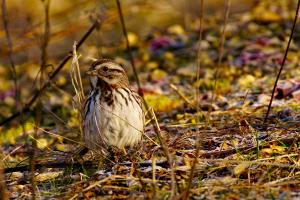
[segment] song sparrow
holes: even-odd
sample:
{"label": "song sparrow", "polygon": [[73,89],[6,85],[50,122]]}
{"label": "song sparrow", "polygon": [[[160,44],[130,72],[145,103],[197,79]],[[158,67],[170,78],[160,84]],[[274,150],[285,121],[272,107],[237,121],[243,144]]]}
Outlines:
{"label": "song sparrow", "polygon": [[103,154],[106,154],[109,147],[116,147],[120,149],[126,146],[133,146],[138,143],[141,139],[144,127],[144,118],[140,96],[129,88],[129,82],[125,71],[122,66],[112,60],[106,59],[101,59],[92,63],[90,69],[87,73],[90,77],[91,89],[84,105],[84,120],[83,124],[84,138],[85,143],[88,148],[99,152]]}

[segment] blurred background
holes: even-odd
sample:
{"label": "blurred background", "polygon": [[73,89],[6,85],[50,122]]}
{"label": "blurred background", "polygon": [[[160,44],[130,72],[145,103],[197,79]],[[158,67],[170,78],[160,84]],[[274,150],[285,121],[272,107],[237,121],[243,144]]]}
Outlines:
{"label": "blurred background", "polygon": [[[51,0],[49,12],[51,29],[50,32],[50,39],[48,51],[49,59],[56,59],[64,55],[72,46],[73,42],[77,40],[91,24],[92,19],[95,19],[95,15],[101,15],[103,18],[103,26],[99,32],[94,34],[89,40],[86,45],[100,48],[103,46],[112,48],[118,46],[122,39],[122,33],[115,1],[87,0]],[[162,29],[177,24],[188,30],[195,30],[198,24],[200,9],[200,1],[196,0],[163,0],[158,2],[154,2],[149,0],[124,0],[122,4],[128,30],[135,33],[140,37],[147,37],[154,29]],[[37,63],[39,59],[41,40],[45,21],[44,0],[8,0],[7,5],[9,24],[9,30],[13,41],[14,55],[17,64],[28,62]],[[205,16],[213,16],[219,20],[223,18],[224,4],[224,0],[216,0],[212,1],[205,1]],[[231,15],[248,11],[259,1],[251,0],[233,0],[231,7]],[[8,60],[6,40],[2,24],[0,36],[1,51],[0,49],[1,64],[6,64]],[[94,54],[85,56],[96,56]]]}
{"label": "blurred background", "polygon": [[[300,95],[300,28],[298,20],[279,83],[275,91],[275,97],[268,122],[263,123],[276,75],[283,59],[289,39],[297,6],[297,0],[120,0],[128,33],[128,39],[146,102],[154,109],[167,148],[176,161],[176,176],[180,195],[186,189],[189,170],[197,155],[195,151],[201,139],[200,152],[205,157],[218,162],[202,161],[196,166],[195,177],[191,177],[193,195],[209,199],[225,199],[224,191],[230,199],[259,199],[281,199],[285,196],[291,198],[294,190],[299,200],[299,145]],[[74,90],[70,76],[71,58],[58,74],[53,73],[66,56],[70,58],[74,41],[78,42],[95,22],[100,19],[100,23],[78,50],[80,70],[85,93],[89,91],[89,80],[85,73],[94,58],[110,58],[123,64],[128,72],[132,89],[137,89],[130,62],[130,55],[126,47],[116,1],[112,0],[0,0],[0,124],[10,116],[26,106],[41,87],[41,83],[56,74],[41,95],[36,98],[29,111],[0,127],[0,167],[13,167],[34,162],[34,153],[37,160],[58,162],[63,159],[70,160],[70,153],[77,154],[75,150],[82,141],[81,131],[80,109],[74,109]],[[63,198],[81,195],[77,198],[92,198],[90,189],[84,194],[83,190],[95,186],[94,180],[103,180],[113,187],[96,186],[97,194],[112,194],[113,188],[122,190],[120,198],[129,199],[125,194],[135,192],[139,195],[144,192],[151,195],[163,195],[164,200],[171,187],[170,168],[160,167],[153,170],[147,167],[140,170],[116,165],[91,176],[85,173],[91,169],[83,167],[83,174],[72,168],[69,173],[48,168],[39,171],[57,173],[52,178],[44,178],[37,184],[38,192],[46,198],[61,193]],[[165,159],[157,136],[152,126],[148,124],[145,128],[145,139],[139,151],[134,153],[138,161],[155,162]],[[27,182],[28,173],[6,174],[5,180],[12,199],[30,199],[35,187]],[[103,177],[122,174],[131,175],[124,183],[118,178],[111,180]],[[0,200],[2,179],[0,170]],[[101,169],[102,161],[94,166]],[[204,2],[202,13],[200,3]],[[227,162],[233,159],[239,162]],[[219,162],[224,156],[224,162]]]}

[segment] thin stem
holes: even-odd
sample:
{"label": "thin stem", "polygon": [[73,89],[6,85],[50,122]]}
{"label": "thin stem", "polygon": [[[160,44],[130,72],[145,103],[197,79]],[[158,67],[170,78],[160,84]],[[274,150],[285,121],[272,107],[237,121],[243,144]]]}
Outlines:
{"label": "thin stem", "polygon": [[[199,31],[198,48],[196,60],[197,62],[196,83],[197,83],[199,79],[199,75],[201,67],[201,58],[200,60],[201,52],[201,45],[203,29],[202,27],[203,21],[204,4],[204,0],[200,0],[200,15],[199,22],[200,20],[199,28],[200,30]],[[191,172],[190,170],[189,178],[187,184],[187,186],[183,199],[188,199],[190,190],[192,184],[192,180],[194,176],[194,174],[200,151],[200,143],[201,141],[198,135],[197,139],[196,148],[195,157],[192,163]],[[195,95],[197,115],[197,123],[199,123],[199,113],[200,109],[199,92],[199,88],[200,87],[196,86],[196,91]]]}
{"label": "thin stem", "polygon": [[[171,172],[171,185],[172,183],[171,190],[171,194],[170,199],[174,198],[177,190],[176,187],[176,181],[174,169],[174,164],[172,156],[171,156],[167,147],[160,133],[160,130],[157,119],[155,116],[154,110],[152,108],[152,116],[154,117],[155,121],[151,120],[154,130],[160,141],[162,149],[167,159],[170,166]],[[135,65],[134,60],[130,46],[128,38],[127,30],[122,10],[121,4],[119,0],[116,0],[117,5],[123,33],[125,38],[127,51],[128,51],[129,57],[132,67],[137,84],[138,88],[138,91],[143,100],[146,110],[149,110],[149,107],[147,103],[144,98],[143,92],[142,92],[140,83]]]}
{"label": "thin stem", "polygon": [[[200,0],[200,6],[199,29],[198,49],[196,59],[197,68],[196,75],[196,83],[198,82],[200,77],[199,77],[201,66],[201,44],[203,32],[203,13],[204,9],[203,8],[204,0]],[[200,87],[196,86],[195,96],[195,100],[197,104],[197,108],[198,108],[200,104],[199,97],[199,88]]]}
{"label": "thin stem", "polygon": [[7,42],[9,59],[11,65],[12,77],[14,82],[15,104],[16,111],[19,112],[21,116],[20,119],[20,123],[24,134],[26,132],[24,125],[24,122],[22,114],[23,110],[22,112],[23,106],[21,100],[21,93],[19,88],[18,77],[17,73],[16,68],[13,57],[13,45],[10,34],[9,29],[8,17],[6,4],[6,0],[2,0],[2,12],[3,22],[6,38]]}
{"label": "thin stem", "polygon": [[1,155],[0,166],[0,199],[5,200],[9,199],[8,198],[5,181],[4,177],[4,173],[3,160]]}
{"label": "thin stem", "polygon": [[[32,189],[32,199],[36,200],[36,189],[35,172],[35,150],[37,145],[35,140],[32,140],[32,145],[31,143],[32,149],[29,157],[29,161],[30,177],[30,182]],[[36,133],[37,129],[36,131],[35,129],[35,135]],[[37,123],[36,124],[37,126]]]}
{"label": "thin stem", "polygon": [[50,27],[49,12],[50,0],[42,0],[44,3],[45,20],[44,29],[43,39],[40,49],[41,47],[41,59],[40,82],[40,86],[42,86],[44,81],[44,71],[46,66],[47,60],[47,48],[49,43],[50,35]]}
{"label": "thin stem", "polygon": [[294,20],[293,25],[288,42],[283,59],[281,63],[281,65],[275,81],[272,92],[271,98],[269,103],[267,112],[265,116],[263,124],[265,124],[267,121],[271,108],[274,96],[279,79],[282,71],[284,67],[287,56],[290,46],[293,36],[295,28],[299,13],[300,1],[300,0],[298,0],[297,8],[296,11]]}
{"label": "thin stem", "polygon": [[[41,63],[40,68],[40,77],[39,90],[44,84],[44,71],[46,66],[47,60],[47,48],[49,43],[50,35],[50,21],[49,14],[50,4],[50,0],[42,0],[44,8],[45,18],[44,32],[42,37],[43,39],[40,47],[41,51],[41,55],[40,60]],[[33,199],[37,199],[36,183],[35,177],[35,173],[36,155],[37,144],[36,140],[33,139],[31,143],[31,153],[29,158],[31,176],[30,177],[30,181],[32,188],[32,197]],[[38,127],[40,126],[42,115],[42,102],[40,96],[37,99],[36,111],[35,120],[35,125],[34,132],[32,136],[35,139],[38,132]]]}
{"label": "thin stem", "polygon": [[[47,88],[51,83],[51,82],[61,70],[65,65],[72,57],[72,53],[70,51],[62,60],[59,64],[58,66],[53,73],[49,76],[48,80],[44,83],[40,89],[36,91],[29,101],[22,109],[22,110],[13,114],[9,117],[0,122],[0,127],[11,121],[19,116],[20,116],[21,113],[29,112],[31,109],[34,103],[40,95],[42,95]],[[99,27],[100,23],[100,21],[95,21],[94,23],[84,35],[78,43],[77,47],[76,45],[77,51],[81,46],[96,28]]]}
{"label": "thin stem", "polygon": [[170,199],[172,199],[174,198],[177,191],[176,182],[176,180],[174,168],[174,163],[175,165],[173,158],[170,154],[169,150],[166,145],[163,137],[162,137],[160,128],[153,108],[150,110],[152,115],[154,119],[155,120],[152,120],[154,128],[155,131],[161,144],[162,149],[164,153],[166,156],[168,162],[170,166],[171,172],[171,192]]}
{"label": "thin stem", "polygon": [[225,12],[223,28],[221,34],[221,41],[219,47],[219,51],[218,49],[219,54],[218,61],[214,77],[214,83],[212,93],[211,101],[211,105],[209,109],[209,113],[211,113],[212,107],[213,102],[215,101],[215,97],[218,92],[217,91],[217,83],[219,76],[219,72],[221,67],[221,63],[223,58],[224,52],[224,46],[226,35],[225,36],[227,24],[229,16],[231,0],[225,0]]}
{"label": "thin stem", "polygon": [[11,67],[12,76],[14,83],[14,89],[16,102],[16,106],[17,110],[19,108],[20,100],[20,94],[18,84],[18,79],[15,65],[13,57],[13,45],[10,34],[9,29],[8,17],[6,4],[6,0],[2,0],[2,17],[6,38],[8,49],[8,56]]}
{"label": "thin stem", "polygon": [[136,81],[138,87],[138,91],[141,96],[143,96],[140,83],[137,72],[135,65],[135,64],[131,49],[129,42],[127,29],[126,27],[124,18],[120,1],[118,0],[116,0],[117,5],[118,9],[118,11],[121,23],[123,33],[125,38],[126,46],[128,53],[129,57]]}

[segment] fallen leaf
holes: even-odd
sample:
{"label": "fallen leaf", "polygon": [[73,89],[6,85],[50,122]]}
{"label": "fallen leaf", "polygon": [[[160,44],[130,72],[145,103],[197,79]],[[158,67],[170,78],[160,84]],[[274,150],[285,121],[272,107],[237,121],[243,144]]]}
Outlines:
{"label": "fallen leaf", "polygon": [[49,180],[54,179],[63,174],[63,172],[48,172],[40,174],[39,174],[35,176],[35,181],[40,182],[44,182]]}
{"label": "fallen leaf", "polygon": [[243,172],[250,166],[248,162],[243,162],[239,164],[233,169],[234,174],[237,175],[241,174]]}

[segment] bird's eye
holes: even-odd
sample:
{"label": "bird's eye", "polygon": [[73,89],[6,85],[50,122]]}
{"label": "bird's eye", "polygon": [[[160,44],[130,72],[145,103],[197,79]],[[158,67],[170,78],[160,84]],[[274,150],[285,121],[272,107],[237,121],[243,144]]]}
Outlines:
{"label": "bird's eye", "polygon": [[103,71],[108,71],[108,67],[106,66],[104,66],[103,69]]}

